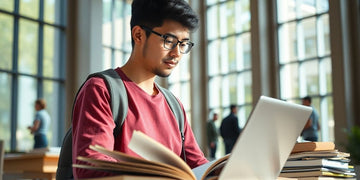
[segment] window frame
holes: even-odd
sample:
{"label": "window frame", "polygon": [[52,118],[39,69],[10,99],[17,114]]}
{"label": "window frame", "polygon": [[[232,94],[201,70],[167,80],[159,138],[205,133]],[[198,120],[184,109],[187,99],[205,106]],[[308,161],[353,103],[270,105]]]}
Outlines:
{"label": "window frame", "polygon": [[[0,14],[3,14],[11,16],[13,20],[13,30],[12,34],[13,38],[12,51],[12,67],[9,69],[0,68],[0,73],[4,73],[11,77],[11,91],[10,120],[9,118],[10,126],[10,140],[9,145],[5,146],[5,151],[16,151],[18,147],[17,131],[18,125],[21,121],[18,116],[19,109],[18,108],[21,100],[18,96],[20,91],[19,86],[19,78],[22,77],[31,78],[35,80],[37,84],[35,88],[36,92],[36,99],[43,98],[45,94],[44,89],[44,81],[54,82],[58,84],[55,97],[58,97],[57,107],[55,107],[57,116],[51,118],[54,122],[53,127],[49,127],[49,131],[55,130],[52,139],[49,139],[50,145],[59,146],[62,139],[59,127],[63,127],[63,123],[62,121],[66,117],[60,112],[65,112],[65,90],[64,86],[66,81],[65,77],[66,53],[65,47],[66,43],[66,13],[67,1],[55,1],[59,4],[54,5],[58,12],[59,18],[57,22],[50,23],[44,20],[44,11],[45,4],[44,0],[39,0],[39,14],[38,18],[34,18],[19,13],[20,0],[14,0],[13,3],[14,7],[13,11],[4,10],[0,8]],[[19,33],[19,24],[22,19],[36,24],[38,28],[37,37],[36,65],[37,70],[35,74],[23,72],[19,71]],[[57,38],[55,51],[59,52],[55,58],[58,59],[57,64],[53,64],[58,68],[58,74],[50,77],[43,74],[44,66],[44,28],[45,26],[54,28],[58,33],[59,37]],[[32,109],[34,107],[28,107]]]}

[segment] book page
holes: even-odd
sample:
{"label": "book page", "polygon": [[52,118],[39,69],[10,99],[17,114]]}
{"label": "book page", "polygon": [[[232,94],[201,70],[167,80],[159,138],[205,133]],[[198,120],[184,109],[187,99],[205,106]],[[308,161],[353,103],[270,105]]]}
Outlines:
{"label": "book page", "polygon": [[193,173],[191,169],[180,157],[163,145],[143,133],[139,131],[134,131],[132,137],[130,141],[129,146],[130,149],[135,152],[142,157],[146,159],[151,161],[155,161],[171,165],[183,170],[183,171],[187,173],[193,177],[192,179],[195,179],[195,175]]}
{"label": "book page", "polygon": [[157,176],[151,177],[147,176],[135,175],[120,175],[116,176],[102,177],[97,178],[81,179],[84,180],[145,180],[143,179],[150,180],[174,180],[173,178],[161,177],[155,177]]}
{"label": "book page", "polygon": [[170,165],[159,162],[151,161],[128,155],[124,153],[117,151],[112,151],[98,145],[94,146],[90,145],[90,149],[101,153],[109,156],[119,161],[115,163],[122,164],[124,164],[128,166],[134,166],[139,168],[152,169],[175,173],[184,177],[187,176],[189,177],[190,175],[178,168]]}
{"label": "book page", "polygon": [[229,153],[228,155],[227,155],[223,157],[209,162],[199,166],[193,169],[192,170],[198,180],[206,179],[208,180],[209,178],[211,179],[216,177],[219,176],[220,173],[222,169],[225,165],[230,155]]}
{"label": "book page", "polygon": [[184,172],[181,171],[179,172],[175,170],[162,167],[152,166],[150,166],[146,164],[141,163],[125,162],[115,162],[103,160],[93,159],[79,156],[77,159],[91,164],[93,165],[75,164],[74,163],[73,167],[98,170],[110,172],[117,174],[140,175],[155,176],[168,177],[178,179],[188,179],[192,177],[190,176]]}

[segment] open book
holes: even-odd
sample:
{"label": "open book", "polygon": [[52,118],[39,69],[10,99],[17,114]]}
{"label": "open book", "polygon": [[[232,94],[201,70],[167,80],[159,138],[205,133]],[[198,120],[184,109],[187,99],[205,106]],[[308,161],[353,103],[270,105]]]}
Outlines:
{"label": "open book", "polygon": [[217,176],[228,159],[229,155],[223,157],[205,164],[194,169],[191,169],[180,157],[160,143],[156,141],[139,131],[134,131],[132,138],[129,145],[129,148],[145,159],[134,157],[121,152],[108,150],[100,146],[90,146],[91,149],[109,156],[117,160],[116,162],[87,158],[79,156],[78,159],[82,161],[90,163],[92,165],[74,164],[73,167],[99,170],[111,172],[124,175],[135,175],[153,177],[165,177],[173,179],[187,179],[191,180],[200,179],[205,179],[210,176]]}

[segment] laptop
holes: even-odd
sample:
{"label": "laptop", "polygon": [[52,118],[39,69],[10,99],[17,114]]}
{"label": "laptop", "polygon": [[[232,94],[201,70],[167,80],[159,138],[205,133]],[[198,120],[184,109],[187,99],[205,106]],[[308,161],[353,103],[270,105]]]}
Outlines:
{"label": "laptop", "polygon": [[312,108],[307,106],[291,103],[276,99],[264,96],[261,96],[258,101],[240,135],[224,168],[220,174],[219,180],[244,179],[274,180],[278,178],[279,174],[294,146],[303,128],[312,112]]}

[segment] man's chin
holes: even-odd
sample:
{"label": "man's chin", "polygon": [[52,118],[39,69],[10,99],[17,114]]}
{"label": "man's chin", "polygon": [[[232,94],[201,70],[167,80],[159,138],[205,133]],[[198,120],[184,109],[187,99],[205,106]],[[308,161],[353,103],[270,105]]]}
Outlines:
{"label": "man's chin", "polygon": [[165,78],[169,76],[170,76],[171,72],[167,73],[161,73],[157,74],[157,76]]}
{"label": "man's chin", "polygon": [[170,76],[170,75],[172,71],[173,70],[167,70],[165,71],[156,71],[156,73],[155,74],[160,77],[166,78],[166,77]]}

